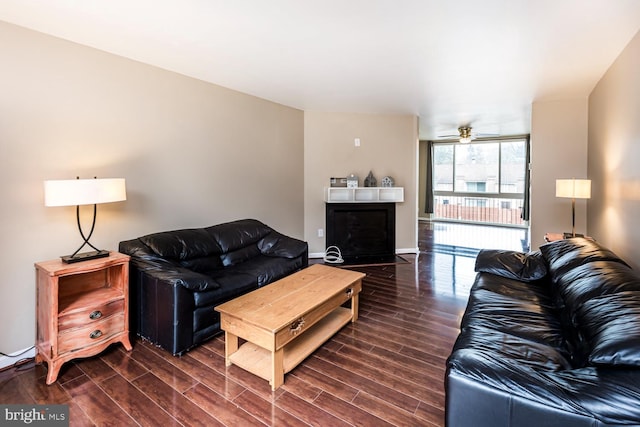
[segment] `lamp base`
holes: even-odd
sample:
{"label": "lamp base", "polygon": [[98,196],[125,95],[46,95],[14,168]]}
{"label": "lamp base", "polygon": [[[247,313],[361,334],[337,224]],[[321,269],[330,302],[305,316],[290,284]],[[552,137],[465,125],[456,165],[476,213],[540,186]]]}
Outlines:
{"label": "lamp base", "polygon": [[110,252],[106,250],[98,250],[95,251],[80,253],[73,255],[61,256],[62,261],[65,263],[72,263],[90,260],[100,258],[108,257],[110,254]]}

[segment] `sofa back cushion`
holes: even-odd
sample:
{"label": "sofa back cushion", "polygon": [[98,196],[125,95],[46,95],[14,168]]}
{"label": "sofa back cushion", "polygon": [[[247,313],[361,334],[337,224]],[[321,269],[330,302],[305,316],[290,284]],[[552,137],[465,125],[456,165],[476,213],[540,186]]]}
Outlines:
{"label": "sofa back cushion", "polygon": [[[139,240],[147,246],[158,256],[181,264],[187,264],[191,261],[196,264],[202,264],[203,262],[220,264],[219,256],[222,252],[216,241],[203,229],[184,229],[179,230],[156,233],[141,237]],[[182,265],[188,268],[190,266]]]}
{"label": "sofa back cushion", "polygon": [[257,243],[267,235],[272,232],[272,229],[259,221],[251,219],[245,219],[212,226],[205,229],[208,234],[214,239],[222,250],[221,261],[224,266],[234,265],[257,256],[261,253],[257,245]]}
{"label": "sofa back cushion", "polygon": [[640,367],[640,291],[630,290],[595,297],[584,304],[578,313],[589,347],[588,363],[595,365],[633,366]]}
{"label": "sofa back cushion", "polygon": [[548,269],[553,281],[565,273],[581,265],[596,261],[610,261],[617,262],[628,265],[614,253],[608,249],[603,247],[593,240],[584,238],[571,238],[557,241],[540,246],[540,250],[548,265]]}
{"label": "sofa back cushion", "polygon": [[627,365],[640,366],[640,276],[621,259],[611,251],[591,240],[583,239],[569,239],[541,246],[541,251],[547,262],[556,304],[560,311],[567,333],[567,337],[573,348],[574,361],[578,365],[592,364],[603,365]]}
{"label": "sofa back cushion", "polygon": [[222,253],[227,253],[255,244],[261,239],[272,231],[268,226],[256,220],[250,219],[240,220],[212,226],[205,228],[206,232],[214,239],[221,249]]}

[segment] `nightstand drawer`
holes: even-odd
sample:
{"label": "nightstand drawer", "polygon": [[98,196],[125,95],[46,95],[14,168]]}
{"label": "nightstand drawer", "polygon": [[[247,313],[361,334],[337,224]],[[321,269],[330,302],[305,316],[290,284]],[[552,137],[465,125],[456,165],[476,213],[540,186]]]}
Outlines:
{"label": "nightstand drawer", "polygon": [[69,329],[79,327],[88,326],[114,315],[123,313],[124,307],[124,298],[119,300],[115,301],[89,309],[81,311],[76,313],[59,316],[58,323],[59,332],[62,333]]}
{"label": "nightstand drawer", "polygon": [[79,350],[97,343],[99,343],[125,330],[124,314],[112,316],[84,327],[73,329],[69,329],[65,332],[59,334],[58,339],[58,352],[63,353],[71,351]]}

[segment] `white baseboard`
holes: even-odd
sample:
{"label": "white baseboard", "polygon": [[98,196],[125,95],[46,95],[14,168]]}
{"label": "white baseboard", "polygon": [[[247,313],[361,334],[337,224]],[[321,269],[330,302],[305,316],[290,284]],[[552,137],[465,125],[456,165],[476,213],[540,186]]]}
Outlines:
{"label": "white baseboard", "polygon": [[420,252],[419,248],[415,247],[417,248],[408,248],[398,249],[396,250],[396,254],[416,254]]}
{"label": "white baseboard", "polygon": [[12,365],[21,360],[35,357],[36,352],[34,347],[27,349],[23,349],[15,352],[9,355],[14,357],[4,356],[0,357],[0,369],[3,369]]}

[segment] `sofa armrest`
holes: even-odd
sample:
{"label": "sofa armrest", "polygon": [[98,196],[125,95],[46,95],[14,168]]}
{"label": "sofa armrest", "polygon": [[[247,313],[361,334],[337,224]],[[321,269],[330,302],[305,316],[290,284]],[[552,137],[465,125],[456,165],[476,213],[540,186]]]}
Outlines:
{"label": "sofa armrest", "polygon": [[174,286],[179,285],[191,291],[204,291],[217,289],[221,286],[216,280],[211,277],[177,265],[161,258],[136,259],[132,258],[130,262],[134,263],[138,270],[146,274],[157,281],[165,283],[170,286]]}
{"label": "sofa armrest", "polygon": [[505,250],[483,249],[477,255],[475,266],[475,271],[489,273],[508,278],[520,281],[528,282],[535,281],[542,279],[547,275],[547,266],[540,252],[533,252],[527,253]]}
{"label": "sofa armrest", "polygon": [[306,258],[306,254],[308,253],[308,243],[279,233],[275,231],[273,231],[258,242],[258,248],[263,255],[276,257],[280,257],[292,259],[302,256]]}

